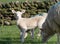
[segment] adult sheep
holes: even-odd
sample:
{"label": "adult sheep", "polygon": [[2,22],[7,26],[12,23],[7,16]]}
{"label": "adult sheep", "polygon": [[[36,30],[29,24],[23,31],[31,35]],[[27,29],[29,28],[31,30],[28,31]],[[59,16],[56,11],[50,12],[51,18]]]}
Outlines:
{"label": "adult sheep", "polygon": [[[58,33],[59,35],[60,31],[60,2],[58,3],[57,3],[50,8],[48,12],[48,15],[45,21],[42,26],[41,32],[42,38],[42,42],[45,42],[52,36],[56,33]],[[57,41],[59,42],[59,40]],[[58,37],[58,39],[59,39],[59,38]],[[59,43],[59,44],[60,44],[60,43]]]}
{"label": "adult sheep", "polygon": [[21,42],[24,42],[24,37],[26,37],[27,33],[26,34],[27,30],[31,30],[32,38],[34,38],[34,29],[38,26],[40,28],[42,28],[42,25],[46,18],[47,14],[48,13],[42,13],[45,14],[41,16],[37,16],[29,18],[22,18],[22,14],[25,13],[25,10],[20,11],[22,12],[18,11],[12,10],[13,11],[11,12],[16,14],[17,21],[17,25],[19,28],[21,32],[20,33],[21,37],[19,38],[21,38]]}

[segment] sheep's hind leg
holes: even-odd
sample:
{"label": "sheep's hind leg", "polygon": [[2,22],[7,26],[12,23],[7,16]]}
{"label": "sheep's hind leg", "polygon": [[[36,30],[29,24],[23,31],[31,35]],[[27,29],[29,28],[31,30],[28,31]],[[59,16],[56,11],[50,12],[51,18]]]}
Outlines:
{"label": "sheep's hind leg", "polygon": [[20,39],[23,44],[24,41],[25,31],[26,33],[25,29],[22,29],[21,32]]}

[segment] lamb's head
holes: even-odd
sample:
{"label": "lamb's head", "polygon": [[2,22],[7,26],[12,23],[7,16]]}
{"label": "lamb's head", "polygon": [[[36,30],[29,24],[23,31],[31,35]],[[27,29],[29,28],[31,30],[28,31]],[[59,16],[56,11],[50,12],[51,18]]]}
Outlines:
{"label": "lamb's head", "polygon": [[20,16],[21,15],[26,12],[24,11],[26,10],[22,10],[22,12],[18,11],[12,10],[12,14],[13,13]]}
{"label": "lamb's head", "polygon": [[17,11],[13,10],[12,9],[12,13],[14,13],[18,15],[19,14],[20,15],[24,13],[25,13],[26,10]]}
{"label": "lamb's head", "polygon": [[12,12],[14,15],[17,21],[18,18],[19,20],[19,16],[20,18],[22,13],[19,11],[12,10]]}
{"label": "lamb's head", "polygon": [[22,10],[22,13],[25,13],[26,10]]}
{"label": "lamb's head", "polygon": [[25,13],[25,10],[22,10],[22,12],[13,10],[12,9],[12,13],[15,14],[16,19],[22,18],[22,14]]}

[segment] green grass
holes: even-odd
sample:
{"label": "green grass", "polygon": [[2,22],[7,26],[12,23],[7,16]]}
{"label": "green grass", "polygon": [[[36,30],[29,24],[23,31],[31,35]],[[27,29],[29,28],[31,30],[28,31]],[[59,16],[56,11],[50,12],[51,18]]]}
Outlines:
{"label": "green grass", "polygon": [[[16,25],[11,25],[13,26],[8,26],[0,27],[0,44],[20,44],[21,43],[20,40],[20,31]],[[38,32],[36,28],[35,33],[35,35],[33,36],[35,36],[33,40],[31,38],[29,33],[28,37],[25,39],[25,43],[23,44],[34,44],[32,43],[36,44],[40,44],[41,42],[41,36],[38,40],[36,37],[37,37],[36,33]],[[47,44],[52,44],[50,43],[55,44],[57,40],[57,38],[56,33],[54,36],[49,39]]]}
{"label": "green grass", "polygon": [[[17,1],[17,0],[0,0],[0,2],[4,2],[3,3],[14,1],[13,2]],[[18,0],[18,1],[23,2],[27,0],[25,0]],[[31,1],[33,0],[29,0]]]}
{"label": "green grass", "polygon": [[[0,0],[0,2],[5,3],[13,1],[13,2],[17,1],[17,0]],[[18,1],[23,2],[27,0],[25,0],[18,0]],[[39,1],[37,0],[28,0],[31,1]],[[39,0],[41,1],[43,0]]]}
{"label": "green grass", "polygon": [[[3,3],[14,1],[14,2],[17,1],[17,0],[0,0],[0,2],[4,2]],[[26,0],[18,0],[19,1],[23,2],[24,1]]]}

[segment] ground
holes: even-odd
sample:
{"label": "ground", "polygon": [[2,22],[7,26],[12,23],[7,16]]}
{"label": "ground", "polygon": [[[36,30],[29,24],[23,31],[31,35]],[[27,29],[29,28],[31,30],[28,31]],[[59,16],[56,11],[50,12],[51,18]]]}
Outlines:
{"label": "ground", "polygon": [[[21,43],[20,40],[20,31],[16,25],[11,25],[13,26],[8,26],[0,27],[0,44],[20,44]],[[29,32],[28,34],[29,34],[27,38],[25,40],[25,44],[34,44],[32,43],[36,44],[40,44],[41,42],[41,36],[38,40],[37,37],[38,28],[36,29],[34,35],[35,33],[34,37],[35,35],[34,39],[31,39]],[[56,34],[48,40],[48,44],[53,43],[51,44],[55,44],[57,40],[57,35]]]}
{"label": "ground", "polygon": [[[1,2],[5,3],[13,1],[13,2],[17,1],[17,0],[0,0],[0,2]],[[18,0],[18,1],[22,2],[27,1],[25,0]],[[40,1],[38,0],[27,0],[29,1]],[[44,0],[39,0],[42,1]]]}

